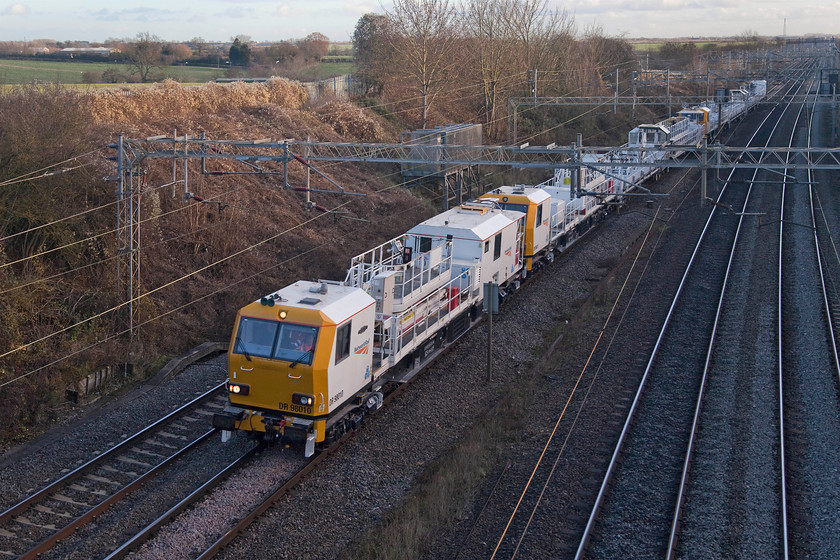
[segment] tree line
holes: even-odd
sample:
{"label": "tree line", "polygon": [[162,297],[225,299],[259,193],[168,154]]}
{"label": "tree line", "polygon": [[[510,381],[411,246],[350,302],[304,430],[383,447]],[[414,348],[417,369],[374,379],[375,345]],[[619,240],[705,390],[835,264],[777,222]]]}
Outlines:
{"label": "tree line", "polygon": [[[581,95],[603,94],[605,87],[610,85],[609,74],[632,65],[636,60],[631,47],[624,39],[607,37],[599,27],[590,27],[579,33],[569,12],[551,10],[545,0],[463,0],[459,3],[449,0],[395,0],[392,9],[382,14],[366,14],[357,23],[353,37],[354,52],[367,92],[393,98],[410,98],[417,108],[419,126],[424,129],[429,121],[429,111],[439,105],[457,99],[475,106],[490,137],[495,137],[501,129],[507,98],[516,96]],[[629,81],[629,69],[624,79]]]}
{"label": "tree line", "polygon": [[[46,40],[27,41],[0,41],[0,57],[29,57],[39,59],[105,62],[128,65],[128,75],[115,68],[103,73],[102,80],[108,82],[136,81],[145,82],[153,81],[158,78],[156,70],[165,66],[185,64],[222,67],[238,67],[233,73],[249,72],[254,75],[270,75],[279,71],[297,70],[320,62],[323,57],[330,53],[330,39],[322,33],[312,33],[301,39],[276,42],[266,46],[256,46],[246,34],[231,38],[230,46],[209,42],[198,36],[187,42],[168,42],[149,32],[144,32],[129,40],[109,40],[99,44],[84,42],[61,42]],[[93,52],[92,46],[105,47],[111,51]],[[73,53],[60,50],[69,47],[76,49]]]}

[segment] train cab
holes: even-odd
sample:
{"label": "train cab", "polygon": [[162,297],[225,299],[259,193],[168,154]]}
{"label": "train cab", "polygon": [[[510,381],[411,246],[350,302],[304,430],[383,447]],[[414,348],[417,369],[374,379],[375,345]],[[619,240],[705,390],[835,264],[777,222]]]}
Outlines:
{"label": "train cab", "polygon": [[324,441],[333,417],[338,417],[344,406],[357,400],[359,393],[371,384],[372,346],[375,300],[360,288],[329,283],[299,281],[244,307],[238,312],[228,351],[228,387],[230,406],[214,416],[213,425],[229,434],[235,430],[249,431],[270,443],[275,442],[304,444],[306,457],[312,455],[316,444]]}
{"label": "train cab", "polygon": [[677,114],[688,119],[692,122],[702,125],[704,134],[708,134],[709,130],[709,118],[710,110],[706,107],[696,107],[680,110]]}
{"label": "train cab", "polygon": [[525,249],[524,254],[526,271],[532,271],[535,258],[549,246],[551,235],[551,228],[550,219],[552,207],[550,195],[542,189],[531,186],[515,185],[517,186],[503,186],[481,195],[478,200],[490,200],[504,210],[512,210],[525,213],[524,232]]}
{"label": "train cab", "polygon": [[756,98],[760,98],[765,96],[767,91],[767,84],[766,80],[752,80],[748,86],[751,96]]}
{"label": "train cab", "polygon": [[660,147],[666,144],[670,137],[670,132],[668,128],[661,124],[642,124],[630,131],[628,143],[629,147]]}

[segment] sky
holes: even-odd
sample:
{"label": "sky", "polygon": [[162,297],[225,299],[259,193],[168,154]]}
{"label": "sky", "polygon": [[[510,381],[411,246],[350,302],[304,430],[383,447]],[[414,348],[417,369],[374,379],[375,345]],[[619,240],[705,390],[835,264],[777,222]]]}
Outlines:
{"label": "sky", "polygon": [[[38,39],[71,40],[102,42],[110,38],[119,39],[134,38],[140,33],[149,33],[167,41],[188,41],[196,36],[208,41],[227,41],[236,36],[249,36],[256,41],[276,41],[302,38],[313,32],[322,33],[335,42],[350,41],[356,23],[363,14],[373,12],[381,13],[391,5],[388,1],[366,0],[205,0],[201,1],[141,0],[129,3],[100,0],[26,0],[16,1],[0,0],[0,41],[18,41]],[[597,25],[610,36],[665,38],[739,35],[748,31],[767,36],[818,34],[840,34],[840,0],[590,0],[548,0],[551,9],[566,10],[573,15],[578,30]]]}

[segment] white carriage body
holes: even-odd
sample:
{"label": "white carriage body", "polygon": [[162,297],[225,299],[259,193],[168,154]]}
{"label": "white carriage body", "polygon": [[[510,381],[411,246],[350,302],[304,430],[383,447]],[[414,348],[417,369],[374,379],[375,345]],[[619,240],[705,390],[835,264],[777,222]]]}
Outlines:
{"label": "white carriage body", "polygon": [[504,284],[518,273],[523,265],[524,238],[520,226],[525,217],[524,213],[494,208],[491,203],[478,203],[472,202],[449,210],[417,225],[408,232],[408,245],[416,252],[421,252],[428,247],[434,248],[452,238],[452,278],[457,278],[471,271],[472,285],[460,287],[462,291],[469,289],[471,293],[480,293],[481,284],[487,282]]}

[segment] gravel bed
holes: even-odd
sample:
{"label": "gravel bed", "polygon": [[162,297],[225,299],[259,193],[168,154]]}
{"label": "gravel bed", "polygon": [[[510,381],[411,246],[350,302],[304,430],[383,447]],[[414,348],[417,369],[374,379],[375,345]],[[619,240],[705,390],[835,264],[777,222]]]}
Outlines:
{"label": "gravel bed", "polygon": [[[243,515],[255,509],[267,495],[281,486],[308,462],[300,455],[281,448],[275,448],[263,453],[214,490],[211,495],[161,529],[154,537],[130,557],[137,560],[170,560],[195,558],[229,530]],[[225,447],[237,447],[235,440]],[[245,438],[236,438],[241,445]]]}
{"label": "gravel bed", "polygon": [[4,490],[0,496],[0,509],[5,510],[41,487],[55,480],[175,409],[226,379],[226,356],[221,355],[204,362],[193,364],[161,386],[142,386],[123,397],[107,403],[84,406],[54,429],[30,442],[7,450],[0,461],[0,485]]}
{"label": "gravel bed", "polygon": [[[715,350],[708,377],[680,533],[679,552],[682,558],[766,558],[779,556],[779,457],[777,357],[777,320],[776,307],[779,224],[759,229],[757,217],[746,217],[741,231],[719,323]],[[781,193],[779,189],[756,183],[752,188],[748,212],[766,212],[768,217],[780,215]]]}
{"label": "gravel bed", "polygon": [[[793,556],[805,558],[836,558],[840,553],[840,487],[837,483],[840,449],[836,444],[840,439],[840,401],[833,353],[826,324],[815,251],[813,233],[805,227],[786,227],[785,251],[790,260],[784,264],[785,286],[783,293],[783,338],[785,351],[783,356],[785,431],[789,508],[790,551]],[[793,223],[810,224],[810,204],[807,190],[803,184],[789,190],[785,217]],[[824,256],[829,258],[833,251],[824,249]]]}

